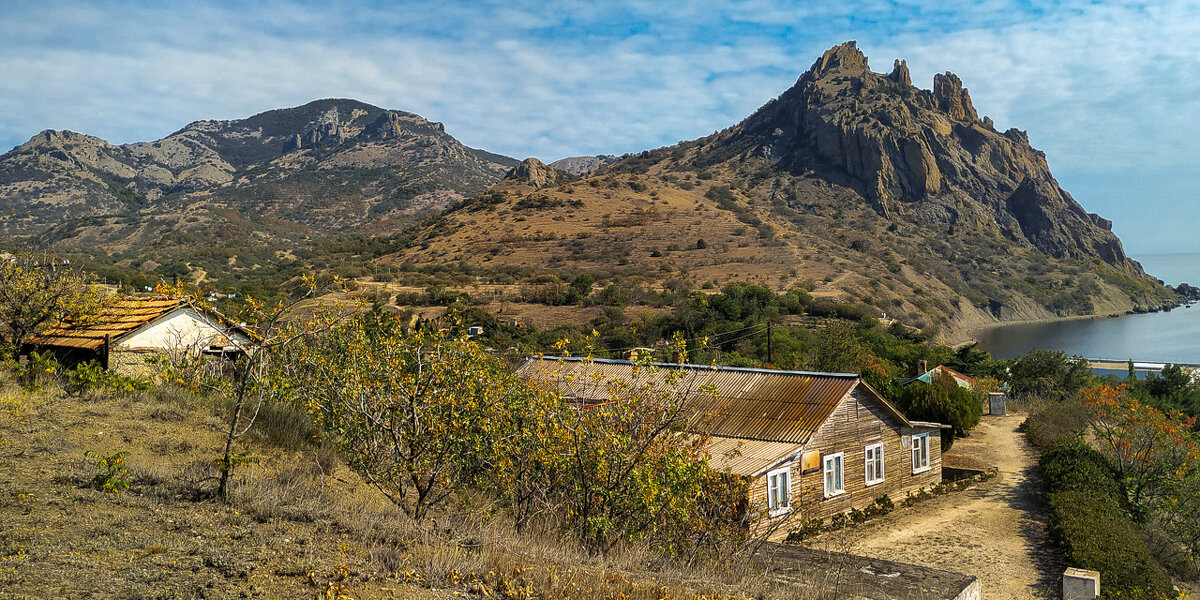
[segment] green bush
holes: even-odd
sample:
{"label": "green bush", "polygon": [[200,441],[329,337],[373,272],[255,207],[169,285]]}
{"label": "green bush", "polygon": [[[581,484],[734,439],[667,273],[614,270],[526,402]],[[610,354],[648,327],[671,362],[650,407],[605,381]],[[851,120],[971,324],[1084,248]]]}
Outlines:
{"label": "green bush", "polygon": [[103,368],[94,361],[89,361],[80,364],[67,372],[68,380],[64,388],[68,393],[77,394],[98,389],[104,389],[121,392],[145,391],[152,387],[152,383],[146,379],[129,377]]}
{"label": "green bush", "polygon": [[128,469],[124,460],[130,453],[126,451],[120,451],[107,456],[95,451],[86,451],[85,458],[90,459],[99,472],[94,477],[91,484],[97,490],[116,493],[129,489],[130,485]]}
{"label": "green bush", "polygon": [[1083,431],[1087,424],[1088,413],[1079,398],[1074,398],[1057,403],[1051,403],[1033,412],[1022,424],[1022,428],[1030,442],[1042,449],[1049,447],[1054,441],[1073,438]]}
{"label": "green bush", "polygon": [[24,389],[31,392],[36,391],[50,382],[56,379],[61,370],[60,364],[48,353],[31,352],[25,364],[17,364],[13,371],[13,379]]}
{"label": "green bush", "polygon": [[1040,464],[1051,511],[1048,527],[1051,537],[1063,550],[1070,565],[1100,571],[1106,597],[1151,598],[1171,597],[1172,582],[1161,566],[1156,563],[1125,507],[1125,496],[1113,470],[1104,457],[1077,439],[1054,442],[1042,456]]}
{"label": "green bush", "polygon": [[982,407],[977,397],[969,391],[953,382],[937,382],[930,384],[918,381],[905,386],[897,400],[897,407],[910,419],[936,422],[951,425],[952,429],[942,431],[941,445],[943,453],[951,448],[955,435],[961,436],[965,435],[978,424],[982,413]]}
{"label": "green bush", "polygon": [[1079,356],[1069,356],[1066,352],[1034,349],[1012,362],[1008,381],[1011,396],[1016,399],[1039,398],[1054,401],[1061,401],[1078,396],[1081,391],[1090,381],[1091,371],[1087,360]]}

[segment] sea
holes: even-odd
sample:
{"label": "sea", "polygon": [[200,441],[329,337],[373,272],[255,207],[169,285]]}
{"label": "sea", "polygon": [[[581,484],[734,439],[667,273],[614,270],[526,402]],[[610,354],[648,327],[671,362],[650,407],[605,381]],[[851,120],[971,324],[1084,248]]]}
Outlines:
{"label": "sea", "polygon": [[[995,358],[1011,358],[1025,353],[1034,348],[1059,350],[1093,359],[1182,364],[1200,364],[1200,303],[1165,312],[1129,315],[1118,317],[1003,326],[979,333],[979,348],[990,351]],[[1170,285],[1186,282],[1200,287],[1200,253],[1179,253],[1135,256],[1146,272]]]}

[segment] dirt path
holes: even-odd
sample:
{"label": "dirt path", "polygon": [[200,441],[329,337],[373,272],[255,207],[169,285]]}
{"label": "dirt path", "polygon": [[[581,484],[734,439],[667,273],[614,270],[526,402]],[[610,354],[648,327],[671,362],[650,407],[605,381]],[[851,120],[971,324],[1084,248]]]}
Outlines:
{"label": "dirt path", "polygon": [[976,575],[981,578],[984,596],[992,600],[1057,598],[1057,589],[1063,566],[1047,539],[1045,510],[1033,495],[1036,482],[1029,480],[1036,465],[1036,453],[1017,429],[1025,415],[1011,415],[998,417],[986,416],[968,438],[958,440],[946,459],[953,464],[971,463],[999,467],[999,476],[974,488],[927,501],[872,522],[856,531],[849,550],[856,554],[916,564]]}

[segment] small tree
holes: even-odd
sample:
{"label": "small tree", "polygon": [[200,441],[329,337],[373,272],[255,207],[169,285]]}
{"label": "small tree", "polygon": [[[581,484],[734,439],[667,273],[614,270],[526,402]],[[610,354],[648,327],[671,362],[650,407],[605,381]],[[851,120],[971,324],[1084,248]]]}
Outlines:
{"label": "small tree", "polygon": [[[316,294],[315,280],[306,279],[307,293],[297,299],[280,301],[269,305],[253,298],[246,298],[244,320],[252,324],[245,326],[250,338],[244,342],[233,335],[226,336],[226,341],[238,351],[231,376],[217,376],[192,380],[188,383],[230,397],[232,401],[222,454],[216,462],[219,471],[217,495],[224,502],[230,501],[229,484],[236,467],[257,461],[244,453],[235,451],[235,443],[252,428],[265,401],[285,398],[285,384],[271,360],[296,341],[308,338],[328,329],[344,318],[346,313],[359,307],[358,303],[343,310],[321,309],[299,318],[297,309],[300,303]],[[158,291],[187,298],[199,317],[215,330],[220,331],[228,327],[228,323],[221,321],[195,288],[160,286]],[[182,382],[178,363],[167,366],[167,378]],[[194,377],[198,371],[193,370],[189,375]]]}
{"label": "small tree", "polygon": [[[560,375],[561,383],[592,402],[557,412],[554,427],[563,432],[562,514],[567,518],[567,525],[585,547],[596,552],[606,552],[622,541],[646,540],[669,553],[685,553],[691,557],[702,548],[745,539],[750,512],[746,499],[746,482],[732,475],[714,471],[707,465],[705,423],[710,415],[699,408],[706,403],[696,401],[711,392],[697,388],[689,371],[659,368],[649,364],[649,357],[641,357],[630,379],[606,377],[600,369]],[[682,338],[677,337],[673,347],[681,362],[686,362],[687,351]]]}
{"label": "small tree", "polygon": [[1084,390],[1084,406],[1091,414],[1091,432],[1096,445],[1115,470],[1129,507],[1135,517],[1148,531],[1163,536],[1169,543],[1158,545],[1157,552],[1166,565],[1177,570],[1181,561],[1188,561],[1192,575],[1200,568],[1200,521],[1195,517],[1200,510],[1200,442],[1196,437],[1197,418],[1175,411],[1163,412],[1138,400],[1127,397],[1125,385],[1114,387],[1101,385]]}
{"label": "small tree", "polygon": [[291,346],[281,362],[294,397],[303,400],[319,426],[345,451],[349,464],[416,522],[425,519],[430,511],[495,463],[494,454],[504,450],[502,434],[509,424],[503,413],[506,404],[522,391],[509,374],[475,342],[424,329],[407,334],[403,323],[388,313],[373,311],[353,318],[304,345]]}
{"label": "small tree", "polygon": [[958,386],[954,379],[946,374],[935,378],[933,383],[915,382],[905,387],[897,400],[898,408],[911,419],[927,420],[951,425],[952,429],[942,431],[942,450],[946,451],[952,447],[955,436],[964,436],[979,422],[982,412],[982,406],[976,395],[965,389]]}
{"label": "small tree", "polygon": [[821,372],[858,372],[871,361],[870,351],[859,341],[857,329],[849,322],[839,319],[831,319],[816,338],[807,365],[810,370]]}
{"label": "small tree", "polygon": [[1045,400],[1060,401],[1077,396],[1090,381],[1091,371],[1086,359],[1079,356],[1070,356],[1061,351],[1040,350],[1036,348],[1012,361],[1008,381],[1012,396],[1019,399],[1038,398]]}
{"label": "small tree", "polygon": [[104,294],[92,284],[90,276],[48,255],[21,254],[12,259],[0,261],[0,333],[14,360],[18,359],[25,341],[56,323],[80,318],[97,313]]}

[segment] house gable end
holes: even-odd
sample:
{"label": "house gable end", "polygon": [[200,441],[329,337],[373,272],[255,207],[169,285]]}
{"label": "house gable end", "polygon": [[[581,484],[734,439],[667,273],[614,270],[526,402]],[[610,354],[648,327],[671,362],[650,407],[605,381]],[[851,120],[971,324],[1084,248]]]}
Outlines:
{"label": "house gable end", "polygon": [[193,348],[218,336],[232,336],[240,343],[248,342],[246,336],[226,328],[214,327],[213,322],[220,322],[215,319],[207,319],[190,306],[180,306],[136,328],[114,340],[114,345],[123,350],[145,349],[150,348],[167,350],[181,348]]}

